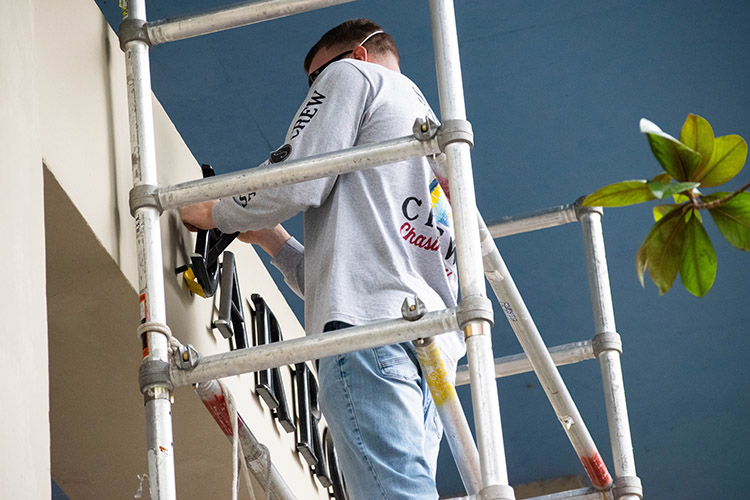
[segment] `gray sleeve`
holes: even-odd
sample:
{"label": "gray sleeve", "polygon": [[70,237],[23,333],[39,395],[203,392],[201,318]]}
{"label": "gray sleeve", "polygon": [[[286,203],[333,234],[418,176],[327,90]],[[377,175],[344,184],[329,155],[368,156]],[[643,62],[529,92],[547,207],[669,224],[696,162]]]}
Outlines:
{"label": "gray sleeve", "polygon": [[[370,98],[371,86],[369,81],[356,66],[341,61],[330,66],[316,81],[297,113],[289,128],[284,145],[272,153],[268,162],[276,164],[328,152],[349,148],[356,144],[359,128]],[[272,227],[309,208],[318,207],[325,202],[337,179],[333,176],[245,194],[222,200],[213,206],[212,214],[217,227],[224,232],[254,230]]]}
{"label": "gray sleeve", "polygon": [[298,296],[304,300],[304,247],[293,237],[286,242],[272,259],[271,264],[275,266],[282,274],[286,283]]}

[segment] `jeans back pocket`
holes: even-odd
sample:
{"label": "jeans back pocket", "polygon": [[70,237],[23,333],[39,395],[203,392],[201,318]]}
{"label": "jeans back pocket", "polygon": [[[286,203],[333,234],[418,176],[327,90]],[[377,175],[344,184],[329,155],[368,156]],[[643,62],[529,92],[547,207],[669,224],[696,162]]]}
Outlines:
{"label": "jeans back pocket", "polygon": [[384,346],[374,348],[379,370],[383,377],[402,380],[414,380],[420,378],[419,370],[415,362],[406,350],[406,347],[400,344]]}

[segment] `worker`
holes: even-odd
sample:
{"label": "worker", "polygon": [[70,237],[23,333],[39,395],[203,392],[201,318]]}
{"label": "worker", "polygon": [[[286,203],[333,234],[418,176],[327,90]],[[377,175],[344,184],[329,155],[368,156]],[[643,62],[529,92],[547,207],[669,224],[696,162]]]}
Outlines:
{"label": "worker", "polygon": [[[337,330],[401,317],[403,299],[418,296],[430,312],[456,306],[457,289],[456,262],[450,207],[433,174],[427,157],[419,157],[361,171],[332,176],[186,207],[181,210],[182,221],[192,230],[217,227],[224,232],[242,231],[241,240],[263,246],[292,289],[305,300],[305,323],[307,335],[335,335]],[[442,427],[411,342],[352,352],[318,360],[319,404],[331,433],[351,500],[401,499],[437,500],[435,474]],[[343,22],[323,35],[303,61],[310,89],[290,125],[283,145],[271,153],[266,163],[282,164],[291,160],[411,135],[415,119],[427,117],[437,120],[418,87],[400,72],[400,56],[393,38],[371,20],[359,19]],[[465,350],[462,336],[455,332],[438,336],[438,342],[450,373]],[[300,212],[304,212],[304,247],[279,224]]]}

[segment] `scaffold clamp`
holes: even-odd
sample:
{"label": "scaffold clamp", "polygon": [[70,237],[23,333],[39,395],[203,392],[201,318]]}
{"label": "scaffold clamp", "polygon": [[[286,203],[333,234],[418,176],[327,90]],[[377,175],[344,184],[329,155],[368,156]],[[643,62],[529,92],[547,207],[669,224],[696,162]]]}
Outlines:
{"label": "scaffold clamp", "polygon": [[513,488],[507,485],[491,485],[480,490],[478,497],[481,500],[515,500],[515,494]]}
{"label": "scaffold clamp", "polygon": [[615,498],[618,499],[627,496],[636,496],[641,499],[643,498],[643,492],[642,483],[639,477],[635,476],[623,476],[615,478],[614,489]]}
{"label": "scaffold clamp", "polygon": [[134,40],[139,40],[144,42],[150,47],[152,44],[148,36],[147,29],[147,23],[144,19],[131,18],[127,18],[119,24],[118,32],[119,42],[121,50],[125,51],[127,43]]}
{"label": "scaffold clamp", "polygon": [[603,351],[614,350],[621,354],[622,354],[622,343],[621,336],[616,332],[599,332],[592,340],[593,353],[597,358]]}
{"label": "scaffold clamp", "polygon": [[444,151],[447,145],[456,142],[466,142],[472,149],[474,144],[473,139],[473,130],[471,124],[466,120],[455,119],[451,120],[446,120],[440,127],[437,134],[438,143],[440,151]]}
{"label": "scaffold clamp", "polygon": [[582,196],[577,199],[574,204],[575,211],[577,220],[581,220],[583,215],[591,213],[598,213],[603,218],[603,207],[599,206],[584,206],[583,202],[587,196]]}
{"label": "scaffold clamp", "polygon": [[158,195],[158,186],[147,184],[139,184],[132,188],[129,193],[129,203],[131,216],[134,216],[137,209],[145,207],[152,207],[157,209],[160,215],[163,211]]}
{"label": "scaffold clamp", "polygon": [[170,365],[167,361],[155,360],[143,361],[139,369],[139,383],[141,392],[145,394],[151,389],[155,387],[163,387],[170,391],[174,389],[170,374]]}
{"label": "scaffold clamp", "polygon": [[491,301],[485,297],[477,295],[463,297],[459,303],[456,318],[461,329],[473,322],[481,320],[486,321],[491,325],[494,323],[494,316]]}

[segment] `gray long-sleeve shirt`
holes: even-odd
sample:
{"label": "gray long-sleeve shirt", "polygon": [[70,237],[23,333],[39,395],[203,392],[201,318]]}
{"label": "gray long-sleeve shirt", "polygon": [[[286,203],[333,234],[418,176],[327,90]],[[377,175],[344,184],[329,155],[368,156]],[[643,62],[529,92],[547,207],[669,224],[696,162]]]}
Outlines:
{"label": "gray long-sleeve shirt", "polygon": [[[303,210],[304,214],[305,248],[292,239],[282,248],[273,261],[294,291],[305,299],[306,329],[308,334],[320,333],[327,322],[337,320],[356,325],[400,317],[403,299],[417,295],[431,311],[456,306],[457,282],[450,206],[435,179],[427,158],[415,158],[371,169],[314,180],[222,200],[214,206],[212,215],[218,227],[225,232],[273,227]],[[415,118],[434,115],[418,88],[406,76],[376,64],[348,59],[330,65],[315,82],[289,128],[284,145],[272,153],[269,161],[275,163],[410,135]],[[459,333],[450,333],[437,338],[443,352],[453,363],[464,354],[463,338]]]}

